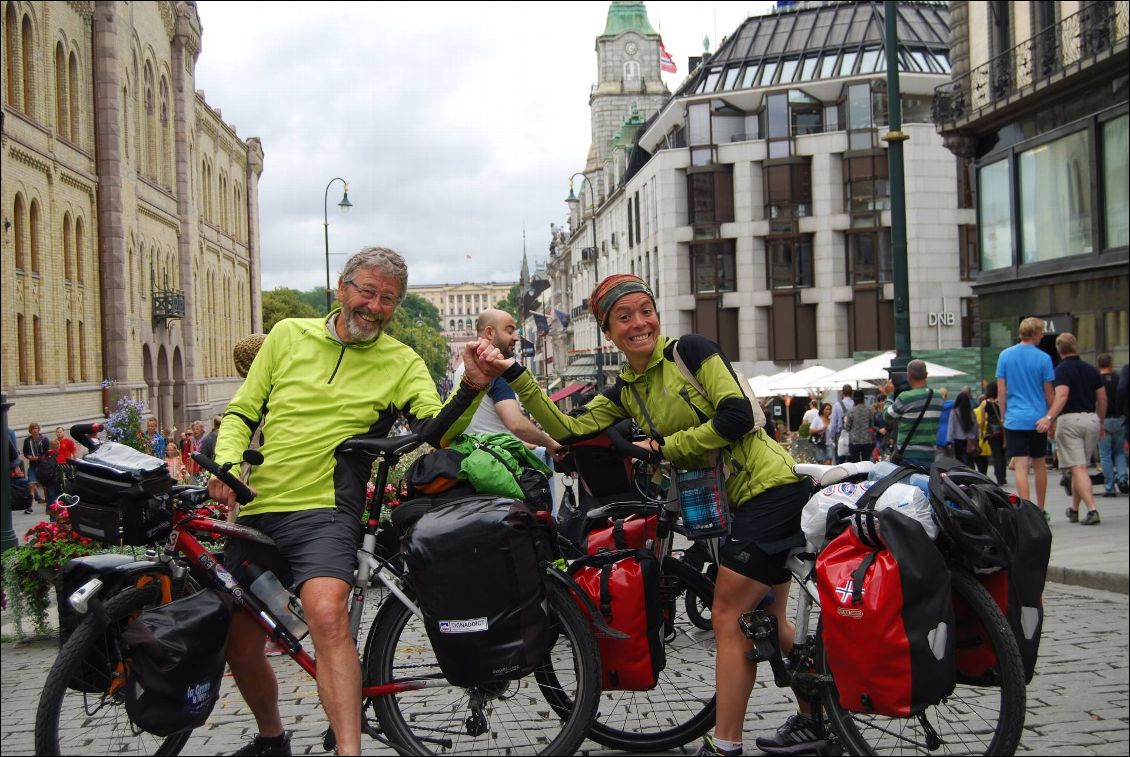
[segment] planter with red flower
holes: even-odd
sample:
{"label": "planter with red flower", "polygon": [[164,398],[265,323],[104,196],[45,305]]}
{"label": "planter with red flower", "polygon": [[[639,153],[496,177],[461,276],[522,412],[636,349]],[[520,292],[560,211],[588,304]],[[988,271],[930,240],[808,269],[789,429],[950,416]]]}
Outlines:
{"label": "planter with red flower", "polygon": [[48,509],[55,517],[55,521],[42,521],[27,531],[23,543],[4,552],[2,562],[3,605],[12,611],[17,638],[22,641],[28,638],[23,626],[24,619],[30,620],[35,637],[49,636],[53,631],[48,624],[48,611],[54,579],[64,563],[73,558],[93,554],[101,550],[100,545],[72,530],[66,511],[53,504]]}

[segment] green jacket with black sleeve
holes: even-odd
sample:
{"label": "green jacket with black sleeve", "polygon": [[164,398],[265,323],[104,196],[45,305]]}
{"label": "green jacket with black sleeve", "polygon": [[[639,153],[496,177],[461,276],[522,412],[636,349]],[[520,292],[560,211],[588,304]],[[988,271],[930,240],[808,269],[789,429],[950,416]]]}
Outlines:
{"label": "green jacket with black sleeve", "polygon": [[385,333],[371,343],[345,345],[329,332],[330,315],[323,319],[286,319],[276,324],[266,338],[243,383],[227,407],[217,440],[215,457],[218,463],[239,462],[252,434],[266,411],[260,449],[265,463],[253,469],[248,482],[257,492],[256,499],[240,508],[243,515],[338,507],[360,512],[371,470],[371,459],[347,458],[334,452],[342,440],[359,435],[386,436],[400,413],[435,447],[446,446],[468,424],[481,395],[462,384],[443,404],[423,360],[409,347]]}
{"label": "green jacket with black sleeve", "polygon": [[[663,438],[662,455],[680,469],[709,468],[713,451],[724,449],[728,469],[727,492],[735,508],[768,489],[797,482],[793,458],[762,429],[754,430],[753,411],[726,358],[715,343],[699,335],[687,335],[678,340],[661,336],[645,371],[638,375],[629,365],[623,368],[614,385],[588,403],[576,418],[563,414],[522,367],[516,365],[504,374],[525,407],[551,437],[562,443],[598,432],[629,416],[646,431],[652,430],[629,385],[635,386],[657,431]],[[710,397],[701,394],[683,378],[672,356],[676,340],[682,358]]]}

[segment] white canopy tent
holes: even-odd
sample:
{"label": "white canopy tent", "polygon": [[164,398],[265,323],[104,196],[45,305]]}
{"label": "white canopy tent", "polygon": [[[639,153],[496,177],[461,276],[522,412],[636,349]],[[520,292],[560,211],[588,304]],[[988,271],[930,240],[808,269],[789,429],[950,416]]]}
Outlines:
{"label": "white canopy tent", "polygon": [[756,391],[758,396],[807,396],[813,392],[812,384],[835,372],[833,369],[818,365],[806,368],[794,373],[790,373],[776,380],[766,383]]}
{"label": "white canopy tent", "polygon": [[[888,351],[853,365],[840,371],[828,374],[811,383],[809,388],[818,389],[834,388],[846,384],[857,384],[861,382],[876,382],[885,381],[889,376],[887,369],[896,354],[894,351]],[[927,376],[936,378],[963,375],[963,372],[948,368],[938,364],[927,361]]]}
{"label": "white canopy tent", "polygon": [[747,380],[755,396],[767,396],[763,388],[768,385],[795,375],[789,371],[784,371],[774,374],[756,376]]}

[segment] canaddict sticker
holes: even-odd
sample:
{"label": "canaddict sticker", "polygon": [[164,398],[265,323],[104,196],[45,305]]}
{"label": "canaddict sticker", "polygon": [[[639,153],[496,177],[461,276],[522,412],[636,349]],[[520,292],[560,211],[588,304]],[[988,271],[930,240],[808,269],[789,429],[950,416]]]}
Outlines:
{"label": "canaddict sticker", "polygon": [[457,634],[478,632],[488,630],[488,620],[485,616],[481,618],[454,620],[442,620],[438,621],[439,629],[440,633],[449,634]]}

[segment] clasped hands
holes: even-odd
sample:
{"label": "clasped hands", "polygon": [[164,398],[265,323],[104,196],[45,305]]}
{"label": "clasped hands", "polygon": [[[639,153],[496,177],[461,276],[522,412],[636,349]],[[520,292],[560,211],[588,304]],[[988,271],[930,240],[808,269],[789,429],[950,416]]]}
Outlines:
{"label": "clasped hands", "polygon": [[478,386],[484,387],[488,385],[514,363],[514,359],[503,357],[502,352],[487,339],[481,338],[477,340],[466,342],[463,349],[464,371],[468,380]]}

